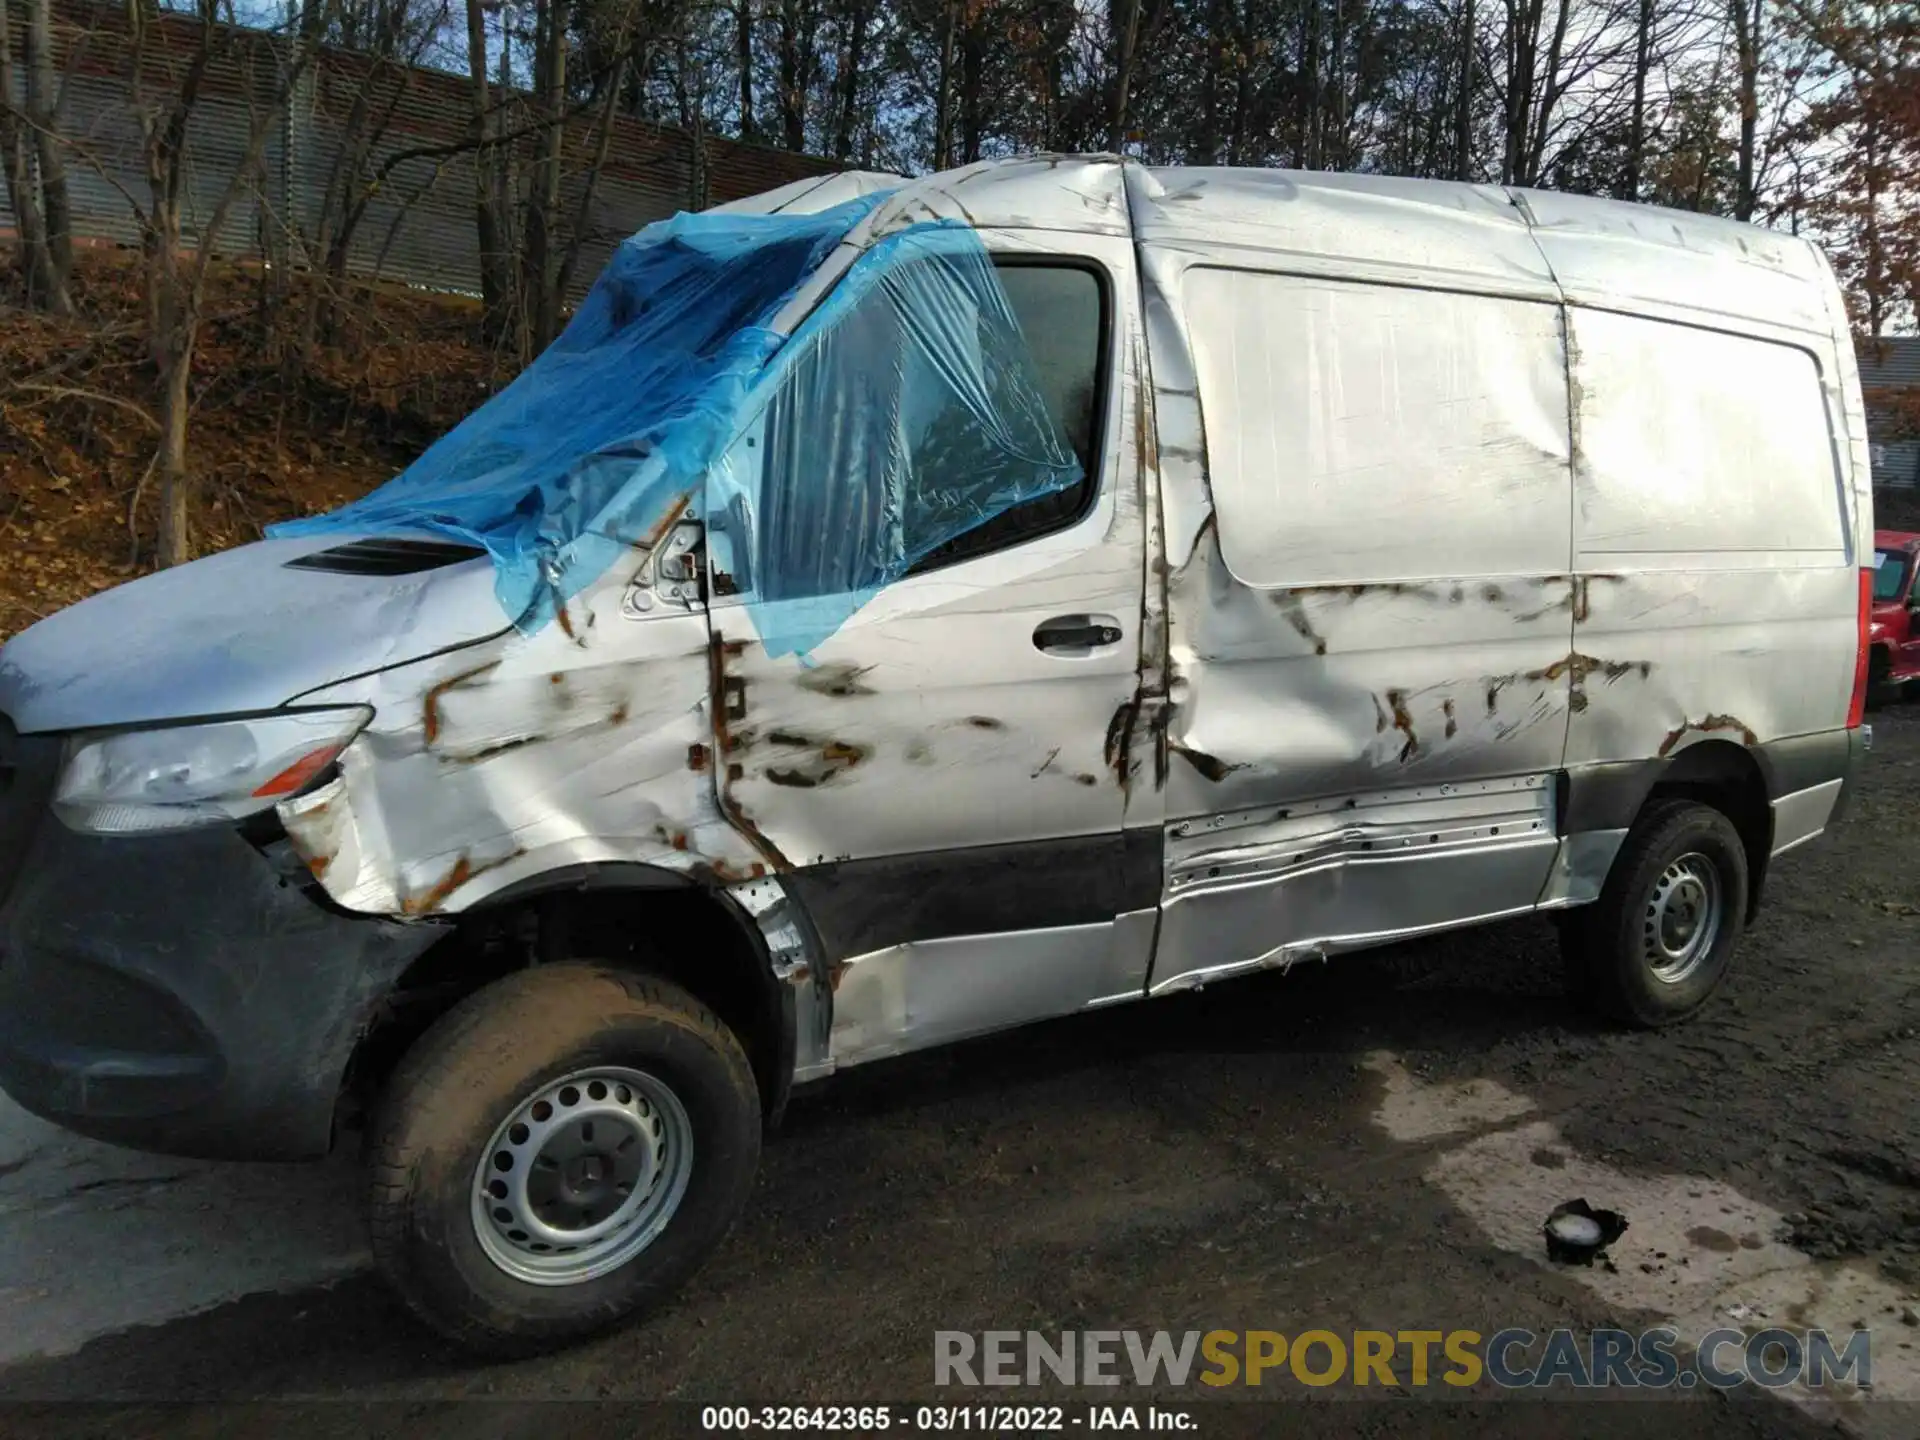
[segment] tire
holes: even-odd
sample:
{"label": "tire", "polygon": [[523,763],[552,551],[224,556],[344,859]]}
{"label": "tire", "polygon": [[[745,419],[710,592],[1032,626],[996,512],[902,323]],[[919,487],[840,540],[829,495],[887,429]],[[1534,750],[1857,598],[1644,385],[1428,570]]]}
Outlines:
{"label": "tire", "polygon": [[[1726,973],[1744,923],[1749,886],[1745,847],[1731,821],[1717,809],[1691,800],[1671,799],[1650,802],[1636,821],[1613,864],[1598,900],[1589,907],[1566,913],[1558,928],[1575,996],[1610,1019],[1651,1029],[1684,1019],[1705,1004]],[[1697,917],[1691,930],[1685,922],[1689,912]]]}
{"label": "tire", "polygon": [[[537,1353],[608,1330],[669,1297],[716,1248],[744,1206],[757,1169],[762,1129],[758,1088],[738,1040],[705,1006],[671,983],[598,965],[564,964],[522,971],[469,996],[436,1023],[405,1055],[379,1106],[369,1144],[369,1225],[375,1263],[421,1319],[465,1349],[500,1359]],[[541,1246],[554,1236],[593,1243]]]}

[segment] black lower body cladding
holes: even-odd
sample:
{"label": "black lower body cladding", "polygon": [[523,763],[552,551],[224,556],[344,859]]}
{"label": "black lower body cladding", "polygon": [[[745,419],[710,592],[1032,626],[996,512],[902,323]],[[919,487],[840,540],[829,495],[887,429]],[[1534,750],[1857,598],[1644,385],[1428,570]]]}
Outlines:
{"label": "black lower body cladding", "polygon": [[207,1158],[294,1159],[318,1157],[329,1149],[339,1088],[355,1042],[400,973],[444,932],[439,926],[350,917],[319,905],[234,829],[222,826],[150,836],[99,837],[76,834],[46,813],[18,857],[0,924],[0,1086],[25,1108],[70,1130],[139,1149]]}

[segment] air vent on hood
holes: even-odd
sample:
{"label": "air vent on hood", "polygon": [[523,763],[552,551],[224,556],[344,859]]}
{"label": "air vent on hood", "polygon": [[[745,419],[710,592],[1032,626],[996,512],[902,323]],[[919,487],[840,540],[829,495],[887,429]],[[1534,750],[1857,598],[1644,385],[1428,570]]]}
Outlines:
{"label": "air vent on hood", "polygon": [[452,541],[398,538],[370,538],[303,555],[285,562],[287,567],[335,573],[377,576],[399,576],[417,573],[459,563],[483,555],[485,551],[477,547]]}

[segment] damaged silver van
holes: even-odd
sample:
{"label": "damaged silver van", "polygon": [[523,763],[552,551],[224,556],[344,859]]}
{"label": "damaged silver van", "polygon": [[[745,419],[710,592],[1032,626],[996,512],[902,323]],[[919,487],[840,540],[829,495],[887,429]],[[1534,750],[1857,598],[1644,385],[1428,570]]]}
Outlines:
{"label": "damaged silver van", "polygon": [[1835,822],[1861,751],[1872,527],[1863,411],[1839,292],[1808,242],[1722,220],[1492,186],[1040,156],[906,181],[849,176],[652,228],[625,245],[554,349],[386,488],[339,513],[92,598],[31,628],[2,651],[0,1086],[27,1108],[82,1133],[153,1150],[238,1159],[318,1157],[364,1115],[375,1257],[420,1315],[469,1346],[511,1354],[589,1334],[655,1302],[695,1270],[745,1204],[762,1138],[796,1084],[930,1045],[1497,917],[1553,911],[1579,990],[1620,1021],[1653,1026],[1694,1012],[1720,982],[1774,860]]}

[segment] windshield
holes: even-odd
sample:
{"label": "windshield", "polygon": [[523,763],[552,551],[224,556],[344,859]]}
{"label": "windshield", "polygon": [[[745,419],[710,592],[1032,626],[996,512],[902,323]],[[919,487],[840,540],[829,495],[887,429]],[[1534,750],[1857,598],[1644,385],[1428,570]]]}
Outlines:
{"label": "windshield", "polygon": [[1886,551],[1876,551],[1873,590],[1873,598],[1878,601],[1893,600],[1899,597],[1905,569],[1906,556],[1898,552]]}
{"label": "windshield", "polygon": [[509,385],[418,458],[403,474],[366,497],[331,514],[273,527],[275,537],[354,531],[430,530],[486,547],[496,564],[496,591],[507,618],[530,630],[654,532],[698,488],[702,474],[726,444],[754,383],[782,341],[769,324],[810,274],[882,197],[876,194],[829,210],[797,216],[686,214],[654,225],[621,245],[562,335]]}

